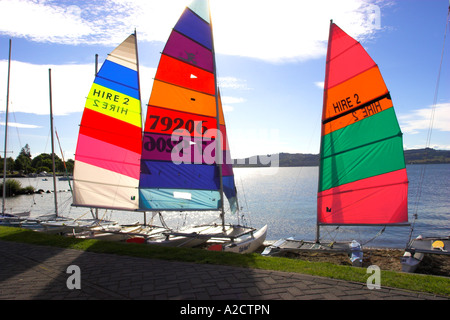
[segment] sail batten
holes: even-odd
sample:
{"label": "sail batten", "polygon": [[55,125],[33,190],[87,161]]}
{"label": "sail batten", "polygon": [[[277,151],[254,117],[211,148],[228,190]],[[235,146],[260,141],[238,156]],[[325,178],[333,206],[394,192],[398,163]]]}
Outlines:
{"label": "sail batten", "polygon": [[408,182],[403,151],[402,134],[395,113],[390,93],[386,86],[378,66],[359,43],[344,32],[335,24],[331,22],[324,91],[324,101],[322,119],[322,131],[320,156],[317,214],[318,225],[394,225],[407,223],[407,200]]}

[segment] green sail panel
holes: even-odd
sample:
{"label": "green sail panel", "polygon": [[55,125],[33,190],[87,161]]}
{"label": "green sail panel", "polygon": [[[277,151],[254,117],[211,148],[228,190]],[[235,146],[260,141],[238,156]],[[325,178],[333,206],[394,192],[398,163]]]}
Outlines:
{"label": "green sail panel", "polygon": [[[392,107],[375,115],[322,137],[321,163],[319,192],[325,190],[344,184],[352,182],[373,176],[405,168],[404,155],[396,151],[402,149],[402,135]],[[365,135],[360,133],[365,131]]]}

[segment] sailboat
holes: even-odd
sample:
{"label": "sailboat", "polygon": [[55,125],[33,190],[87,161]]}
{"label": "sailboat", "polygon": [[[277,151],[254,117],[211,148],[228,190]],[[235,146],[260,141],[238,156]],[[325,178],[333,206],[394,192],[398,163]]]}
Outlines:
{"label": "sailboat", "polygon": [[[118,227],[114,221],[103,223],[98,218],[98,209],[107,209],[125,211],[137,211],[139,207],[139,200],[138,190],[139,184],[142,132],[141,103],[139,80],[137,41],[135,32],[127,37],[124,41],[111,52],[98,71],[96,62],[95,78],[87,98],[81,121],[75,157],[73,180],[73,206],[90,208],[96,222],[89,230],[85,228],[74,234],[85,237],[87,231],[105,239],[107,235],[118,233],[122,234],[124,228],[129,230],[131,226]],[[150,226],[144,230],[141,228],[142,233],[155,230]],[[167,228],[159,228],[160,232]]]}
{"label": "sailboat", "polygon": [[266,250],[266,254],[284,250],[300,250],[305,249],[353,251],[361,264],[361,257],[357,251],[361,250],[357,243],[328,243],[320,240],[320,228],[324,226],[408,226],[408,181],[403,150],[402,133],[395,114],[391,97],[378,67],[359,42],[351,37],[331,21],[326,64],[322,119],[321,141],[317,205],[317,222],[315,242],[308,242],[292,240],[281,241]]}
{"label": "sailboat", "polygon": [[6,191],[7,183],[6,185],[7,157],[7,152],[8,130],[9,102],[10,82],[11,60],[12,42],[10,38],[9,43],[9,52],[8,65],[7,88],[6,104],[5,119],[5,141],[4,146],[3,169],[3,177],[2,206],[2,210],[0,214],[0,225],[18,225],[26,218],[30,215],[30,211],[7,213],[5,208],[6,200]]}
{"label": "sailboat", "polygon": [[[222,240],[221,249],[248,252],[264,242],[267,226],[256,232],[254,228],[237,225],[225,225],[225,198],[228,199],[230,210],[235,213],[238,209],[237,196],[221,101],[217,81],[213,36],[208,0],[195,0],[185,9],[170,35],[163,51],[155,77],[146,115],[144,130],[142,135],[141,110],[136,35],[131,35],[111,53],[96,76],[94,83],[89,94],[81,123],[75,160],[74,179],[74,205],[79,206],[143,212],[188,212],[194,215],[200,215],[205,211],[216,211],[220,213],[221,224],[195,226],[184,230],[167,229],[161,237],[145,237],[150,244],[185,246],[195,246],[205,243],[213,237]],[[238,241],[246,236],[246,240]]]}
{"label": "sailboat", "polygon": [[22,218],[29,216],[30,212],[25,212],[7,213],[5,209],[6,187],[7,156],[8,125],[9,105],[10,78],[11,62],[12,41],[10,39],[9,44],[9,53],[8,66],[7,89],[6,105],[5,118],[5,141],[4,146],[3,169],[3,182],[2,205],[2,211],[0,215],[0,223],[8,224],[22,220]]}
{"label": "sailboat", "polygon": [[[220,250],[245,252],[254,251],[254,247],[262,245],[267,231],[267,226],[258,231],[249,227],[225,224],[225,199],[228,199],[230,211],[234,213],[239,210],[233,171],[219,89],[218,89],[212,24],[208,0],[195,0],[185,9],[171,33],[163,51],[156,74],[148,106],[144,133],[140,185],[140,205],[142,209],[165,211],[188,211],[195,215],[200,215],[204,211],[216,211],[220,213],[221,223],[216,225],[201,225],[168,234],[158,243],[167,244],[183,242],[193,246],[214,238],[223,240]],[[247,234],[249,239],[239,242]]]}

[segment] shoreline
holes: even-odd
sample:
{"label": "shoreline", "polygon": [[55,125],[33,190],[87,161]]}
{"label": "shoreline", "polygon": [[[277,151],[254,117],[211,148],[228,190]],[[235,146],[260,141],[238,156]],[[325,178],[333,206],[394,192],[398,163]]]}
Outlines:
{"label": "shoreline", "polygon": [[[382,271],[389,271],[402,272],[401,260],[405,251],[403,249],[366,247],[363,250],[363,261],[362,268],[366,268],[372,265],[377,265]],[[278,256],[283,257],[302,260],[313,262],[325,262],[337,265],[352,266],[347,252],[312,251],[304,251],[295,253],[287,252]],[[432,275],[437,276],[450,277],[450,255],[436,254],[425,254],[424,258],[417,268],[414,274]]]}

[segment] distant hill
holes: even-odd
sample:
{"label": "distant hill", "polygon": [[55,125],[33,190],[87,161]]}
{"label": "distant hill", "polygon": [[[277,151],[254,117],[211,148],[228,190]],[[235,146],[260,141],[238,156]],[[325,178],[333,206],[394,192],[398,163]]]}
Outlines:
{"label": "distant hill", "polygon": [[409,164],[415,164],[424,163],[433,164],[446,163],[450,163],[450,150],[437,150],[430,148],[421,149],[407,150],[404,151],[406,163]]}
{"label": "distant hill", "polygon": [[[255,156],[243,159],[234,159],[234,167],[266,167],[271,166],[271,163],[278,157],[279,162],[277,166],[282,167],[309,166],[319,166],[319,154],[302,154],[298,153],[294,154],[286,153],[281,153],[279,154]],[[427,164],[450,163],[450,150],[437,150],[430,148],[426,148],[424,149],[404,150],[406,164],[421,164],[425,163]]]}

